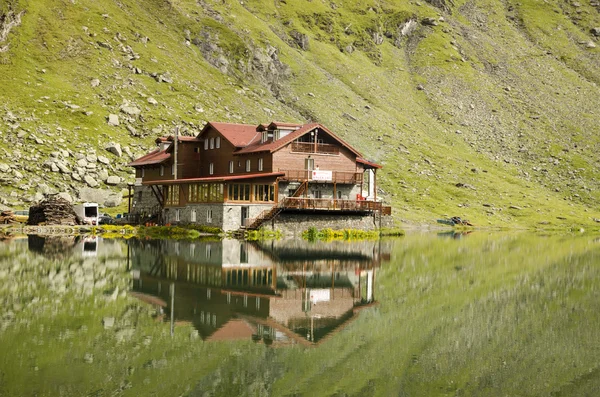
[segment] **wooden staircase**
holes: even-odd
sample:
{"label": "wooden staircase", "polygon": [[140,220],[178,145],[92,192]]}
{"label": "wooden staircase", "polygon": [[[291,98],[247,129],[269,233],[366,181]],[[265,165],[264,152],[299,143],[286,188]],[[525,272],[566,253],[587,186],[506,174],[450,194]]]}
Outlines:
{"label": "wooden staircase", "polygon": [[[246,230],[255,230],[259,228],[264,223],[268,221],[273,219],[282,212],[285,207],[286,198],[284,199],[270,209],[266,210],[262,212],[247,225],[245,227]],[[303,181],[293,194],[289,197],[300,197],[307,190],[308,186],[308,181]]]}
{"label": "wooden staircase", "polygon": [[283,205],[279,204],[271,208],[262,212],[258,217],[254,218],[250,224],[245,227],[246,230],[255,230],[259,228],[264,223],[270,220],[275,218],[283,209]]}
{"label": "wooden staircase", "polygon": [[308,181],[306,180],[304,180],[296,190],[290,197],[299,197],[304,194],[308,187]]}

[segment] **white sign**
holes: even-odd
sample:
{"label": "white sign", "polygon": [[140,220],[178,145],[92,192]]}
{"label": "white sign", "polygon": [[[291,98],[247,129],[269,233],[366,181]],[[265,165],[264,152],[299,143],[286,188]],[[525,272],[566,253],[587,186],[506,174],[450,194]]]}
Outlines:
{"label": "white sign", "polygon": [[141,186],[142,184],[142,178],[136,178],[135,181],[135,186]]}
{"label": "white sign", "polygon": [[312,303],[312,304],[316,304],[319,302],[326,302],[330,301],[330,290],[328,289],[310,289],[310,299]]}
{"label": "white sign", "polygon": [[331,181],[332,179],[332,171],[330,171],[312,170],[312,180],[321,181]]}

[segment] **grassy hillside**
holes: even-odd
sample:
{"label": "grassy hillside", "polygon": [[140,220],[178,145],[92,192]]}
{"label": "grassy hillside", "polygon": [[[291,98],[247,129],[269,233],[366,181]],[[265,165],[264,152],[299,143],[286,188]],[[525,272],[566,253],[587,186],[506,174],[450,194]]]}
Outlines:
{"label": "grassy hillside", "polygon": [[[255,123],[273,120],[322,122],[362,151],[368,157],[385,165],[380,178],[381,195],[392,205],[398,222],[429,223],[439,216],[461,215],[479,225],[510,226],[541,225],[545,227],[569,228],[580,224],[593,226],[599,215],[600,57],[596,27],[600,27],[600,9],[595,2],[484,0],[478,2],[322,1],[168,1],[10,0],[0,7],[2,15],[20,15],[20,24],[11,28],[0,51],[0,152],[13,169],[1,177],[5,204],[15,204],[34,195],[41,182],[56,190],[76,193],[76,187],[86,184],[61,171],[38,172],[49,157],[59,158],[68,167],[75,167],[77,152],[109,157],[105,172],[122,178],[119,188],[132,179],[128,155],[118,158],[103,150],[109,142],[119,142],[135,156],[147,150],[156,136],[170,132],[177,123],[191,136],[208,120]],[[119,115],[119,126],[107,124],[109,114]],[[98,169],[87,170],[103,186]],[[51,153],[61,148],[72,153]]]}

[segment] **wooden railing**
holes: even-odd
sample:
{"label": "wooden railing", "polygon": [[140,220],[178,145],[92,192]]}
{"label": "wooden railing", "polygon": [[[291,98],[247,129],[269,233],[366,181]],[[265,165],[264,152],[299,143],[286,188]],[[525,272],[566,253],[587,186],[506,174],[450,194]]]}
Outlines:
{"label": "wooden railing", "polygon": [[339,154],[339,147],[335,145],[330,144],[316,143],[318,144],[307,142],[292,142],[291,150],[292,152],[311,153],[331,154],[335,154],[335,155]]}
{"label": "wooden railing", "polygon": [[381,202],[358,200],[327,199],[323,198],[303,198],[289,197],[282,200],[280,204],[281,207],[287,209],[304,209],[327,210],[356,211],[380,211],[383,207]]}
{"label": "wooden railing", "polygon": [[245,218],[244,225],[246,229],[258,229],[263,223],[276,217],[285,209],[313,210],[347,211],[372,212],[380,211],[382,215],[391,215],[391,207],[387,206],[383,206],[381,202],[361,200],[319,199],[311,198],[287,197],[282,200],[276,205],[269,209],[265,210],[255,218]]}
{"label": "wooden railing", "polygon": [[[340,171],[332,171],[332,181],[320,181],[325,182],[348,184],[357,184],[362,182],[363,178],[363,173],[350,172]],[[291,181],[312,181],[312,170],[287,170],[279,169],[280,172],[284,172],[285,174],[281,179]]]}

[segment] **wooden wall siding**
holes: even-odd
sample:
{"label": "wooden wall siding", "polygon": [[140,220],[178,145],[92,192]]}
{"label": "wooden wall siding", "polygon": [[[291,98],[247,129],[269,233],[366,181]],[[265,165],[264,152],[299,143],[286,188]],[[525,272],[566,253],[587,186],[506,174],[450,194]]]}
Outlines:
{"label": "wooden wall siding", "polygon": [[[199,142],[183,142],[178,145],[178,179],[193,178],[200,177],[200,164],[203,148],[202,144]],[[199,148],[199,152],[195,152],[195,148]]]}
{"label": "wooden wall siding", "polygon": [[[143,180],[144,182],[149,181],[172,180],[173,178],[172,171],[171,173],[172,162],[168,161],[162,164],[164,167],[164,174],[162,177],[160,174],[160,165],[152,165],[144,166],[144,173]],[[141,168],[136,168],[136,178],[142,178],[142,172]]]}
{"label": "wooden wall siding", "polygon": [[298,153],[292,151],[292,145],[290,144],[283,148],[273,154],[273,167],[274,171],[285,170],[300,170],[305,169],[305,161],[309,154],[314,161],[315,167],[319,167],[320,170],[347,172],[357,172],[356,156],[346,148],[340,146],[340,151],[339,155],[332,155],[313,153]]}
{"label": "wooden wall siding", "polygon": [[[235,160],[232,153],[236,148],[217,131],[213,128],[211,128],[203,135],[203,139],[208,140],[212,138],[220,137],[220,148],[216,148],[205,150],[204,142],[201,142],[200,159],[201,157],[200,176],[203,177],[207,177],[211,176],[209,169],[209,164],[214,163],[214,168],[212,176],[220,176],[229,175],[229,160]],[[237,161],[233,164],[237,166]],[[234,167],[234,172],[238,168]]]}

